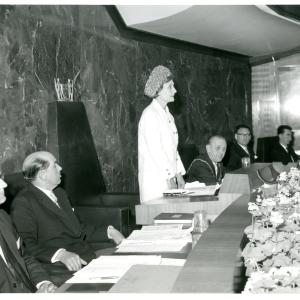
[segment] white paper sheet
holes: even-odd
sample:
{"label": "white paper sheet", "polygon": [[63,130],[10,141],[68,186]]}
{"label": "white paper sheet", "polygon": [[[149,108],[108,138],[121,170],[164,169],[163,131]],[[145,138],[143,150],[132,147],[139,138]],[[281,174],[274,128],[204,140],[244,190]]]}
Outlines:
{"label": "white paper sheet", "polygon": [[168,252],[177,252],[181,250],[182,248],[186,246],[187,242],[186,240],[181,240],[181,239],[177,241],[164,241],[152,242],[132,241],[122,242],[122,244],[120,245],[116,251],[116,253],[147,253]]}
{"label": "white paper sheet", "polygon": [[189,242],[191,238],[191,234],[190,233],[192,229],[188,228],[189,229],[183,229],[179,230],[175,229],[166,230],[158,231],[136,230],[131,233],[129,237],[125,240],[123,241],[140,241],[155,242],[159,241],[160,242],[168,240],[174,240],[183,239]]}
{"label": "white paper sheet", "polygon": [[201,183],[198,181],[193,181],[195,182],[185,183],[185,189],[196,188],[201,188],[206,187],[206,184],[205,183]]}
{"label": "white paper sheet", "polygon": [[87,266],[75,273],[73,277],[68,280],[67,283],[114,283],[118,281],[127,271],[130,267],[137,264],[150,265],[159,265],[161,261],[161,255],[122,255],[120,256],[102,256],[98,258],[91,261]]}
{"label": "white paper sheet", "polygon": [[161,225],[149,225],[143,226],[141,230],[146,231],[152,231],[169,230],[181,230],[183,226],[183,224],[165,224]]}

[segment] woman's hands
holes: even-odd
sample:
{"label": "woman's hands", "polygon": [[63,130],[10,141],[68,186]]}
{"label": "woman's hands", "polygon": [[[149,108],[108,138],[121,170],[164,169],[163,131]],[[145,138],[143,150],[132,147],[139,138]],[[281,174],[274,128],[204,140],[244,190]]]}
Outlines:
{"label": "woman's hands", "polygon": [[173,177],[167,180],[169,190],[170,189],[183,189],[185,185],[185,182],[181,174],[179,173],[177,174]]}
{"label": "woman's hands", "polygon": [[182,175],[179,173],[177,174],[176,175],[178,189],[184,189],[185,185],[185,182]]}

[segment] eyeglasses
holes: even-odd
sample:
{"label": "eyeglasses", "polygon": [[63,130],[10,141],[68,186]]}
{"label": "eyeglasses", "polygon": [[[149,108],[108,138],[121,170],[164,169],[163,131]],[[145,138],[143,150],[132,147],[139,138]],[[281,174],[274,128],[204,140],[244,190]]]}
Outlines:
{"label": "eyeglasses", "polygon": [[252,134],[248,134],[238,133],[236,134],[244,137],[250,137],[251,135]]}

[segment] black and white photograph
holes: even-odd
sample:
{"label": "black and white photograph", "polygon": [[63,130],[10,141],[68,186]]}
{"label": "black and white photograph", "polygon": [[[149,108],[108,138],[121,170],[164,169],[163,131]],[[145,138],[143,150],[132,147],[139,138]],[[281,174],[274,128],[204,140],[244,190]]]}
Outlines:
{"label": "black and white photograph", "polygon": [[300,3],[217,3],[202,2],[104,3],[93,1],[31,2],[0,3],[0,293],[7,296],[37,293],[40,300],[50,294],[55,297],[96,297],[126,299],[157,297],[171,299],[233,295],[246,296],[300,293]]}

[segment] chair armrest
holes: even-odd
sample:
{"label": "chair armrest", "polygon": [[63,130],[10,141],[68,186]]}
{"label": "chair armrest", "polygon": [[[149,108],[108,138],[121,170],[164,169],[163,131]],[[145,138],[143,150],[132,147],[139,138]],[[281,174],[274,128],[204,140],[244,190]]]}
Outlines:
{"label": "chair armrest", "polygon": [[129,209],[125,207],[119,208],[102,207],[90,206],[92,207],[86,206],[75,206],[74,211],[77,216],[82,223],[89,224],[96,226],[102,227],[110,225],[114,226],[117,229],[125,236],[129,236]]}

